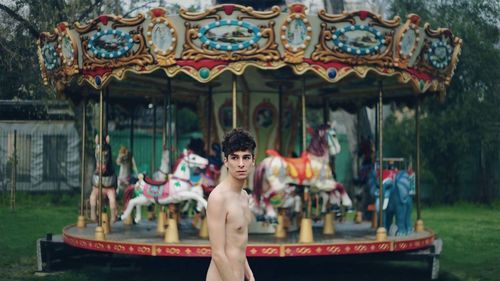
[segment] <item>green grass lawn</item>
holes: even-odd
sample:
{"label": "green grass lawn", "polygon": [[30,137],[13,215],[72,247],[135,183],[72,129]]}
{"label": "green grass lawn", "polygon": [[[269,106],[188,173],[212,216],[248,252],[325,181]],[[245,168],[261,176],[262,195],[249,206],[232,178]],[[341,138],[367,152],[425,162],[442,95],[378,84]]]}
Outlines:
{"label": "green grass lawn", "polygon": [[[177,264],[178,260],[165,260],[165,264],[169,262],[177,273],[169,271],[172,267],[161,268],[156,271],[144,267],[112,269],[107,265],[100,266],[95,264],[84,265],[44,276],[35,276],[36,264],[36,239],[44,237],[46,233],[60,234],[64,225],[75,223],[78,213],[78,196],[57,198],[49,196],[33,196],[19,195],[16,210],[12,211],[9,207],[8,194],[0,194],[0,280],[111,280],[202,280],[208,264],[206,260]],[[448,281],[469,280],[487,281],[500,280],[500,200],[491,206],[478,205],[463,203],[452,206],[442,206],[423,209],[422,215],[426,227],[433,229],[444,242],[444,247],[441,257],[440,280]],[[277,266],[276,270],[269,270],[262,261],[254,261],[253,267],[258,280],[355,280],[424,280],[428,279],[425,262],[377,262],[349,263],[339,262],[325,265],[324,263],[312,265],[307,262],[292,260]],[[191,277],[181,278],[177,271],[193,273]],[[303,272],[302,266],[312,272]]]}

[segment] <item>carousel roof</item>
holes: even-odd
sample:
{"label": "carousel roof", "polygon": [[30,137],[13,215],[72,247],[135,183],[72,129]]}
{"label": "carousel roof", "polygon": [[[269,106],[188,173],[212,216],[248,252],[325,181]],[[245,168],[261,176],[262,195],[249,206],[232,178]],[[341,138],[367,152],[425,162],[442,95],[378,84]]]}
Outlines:
{"label": "carousel roof", "polygon": [[204,11],[193,13],[181,9],[179,15],[169,15],[164,8],[156,8],[132,18],[110,15],[102,15],[88,22],[71,25],[65,22],[58,24],[53,33],[43,33],[38,41],[40,65],[44,82],[51,85],[62,93],[74,82],[98,90],[104,87],[109,88],[115,97],[126,98],[163,96],[169,82],[173,92],[188,96],[207,92],[207,83],[214,92],[231,92],[233,74],[237,75],[238,89],[249,93],[260,92],[275,92],[279,89],[288,94],[301,94],[304,88],[307,96],[321,100],[325,97],[338,100],[372,99],[378,96],[379,85],[383,82],[384,98],[403,99],[427,92],[444,92],[451,80],[461,48],[462,40],[454,36],[448,28],[433,29],[427,24],[421,25],[419,16],[410,13],[404,21],[398,17],[388,20],[370,12],[360,11],[331,15],[322,10],[316,15],[307,15],[303,4],[292,4],[286,13],[276,6],[268,11],[256,11],[249,7],[227,4],[212,7]]}

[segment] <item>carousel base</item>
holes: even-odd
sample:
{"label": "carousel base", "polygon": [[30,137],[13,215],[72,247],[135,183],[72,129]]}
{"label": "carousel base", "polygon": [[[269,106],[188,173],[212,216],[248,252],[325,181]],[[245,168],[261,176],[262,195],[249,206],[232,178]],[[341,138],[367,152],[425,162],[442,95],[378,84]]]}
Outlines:
{"label": "carousel base", "polygon": [[[277,238],[272,234],[250,234],[247,249],[247,257],[267,257],[271,258],[325,256],[360,255],[383,253],[393,253],[423,250],[431,248],[436,240],[435,235],[431,230],[426,230],[406,236],[390,236],[384,241],[376,241],[376,230],[372,229],[369,221],[358,224],[353,222],[335,223],[335,235],[323,235],[321,227],[313,227],[314,243],[299,243],[299,232],[289,232],[285,238]],[[62,240],[66,244],[78,248],[93,251],[127,255],[150,256],[199,257],[210,257],[211,253],[209,240],[198,237],[198,230],[187,223],[179,225],[179,243],[165,243],[162,234],[157,233],[156,223],[147,221],[134,225],[125,225],[119,222],[112,225],[110,233],[106,234],[104,241],[95,239],[96,224],[89,224],[84,228],[79,228],[74,225],[67,226],[63,230]]]}

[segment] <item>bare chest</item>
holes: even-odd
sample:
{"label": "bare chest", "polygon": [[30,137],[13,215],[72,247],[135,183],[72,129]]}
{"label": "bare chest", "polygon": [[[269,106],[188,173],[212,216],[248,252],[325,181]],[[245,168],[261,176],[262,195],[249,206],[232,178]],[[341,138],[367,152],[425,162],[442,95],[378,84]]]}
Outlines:
{"label": "bare chest", "polygon": [[240,200],[234,200],[228,205],[227,210],[228,211],[227,216],[227,224],[228,230],[234,231],[237,233],[242,232],[246,233],[250,222],[251,215],[247,200],[238,199]]}

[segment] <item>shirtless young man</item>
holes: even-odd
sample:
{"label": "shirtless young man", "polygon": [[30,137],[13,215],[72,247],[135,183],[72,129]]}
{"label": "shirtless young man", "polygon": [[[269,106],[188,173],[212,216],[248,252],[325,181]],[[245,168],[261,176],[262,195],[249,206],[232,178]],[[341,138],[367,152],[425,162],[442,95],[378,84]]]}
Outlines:
{"label": "shirtless young man", "polygon": [[225,135],[222,145],[224,156],[224,164],[228,171],[228,175],[211,193],[208,200],[207,215],[208,228],[212,254],[212,257],[205,281],[232,281],[255,280],[246,257],[246,249],[248,238],[248,226],[251,216],[249,206],[249,196],[243,189],[244,182],[255,163],[254,151],[256,146],[254,139],[248,132],[241,129],[234,129]]}

